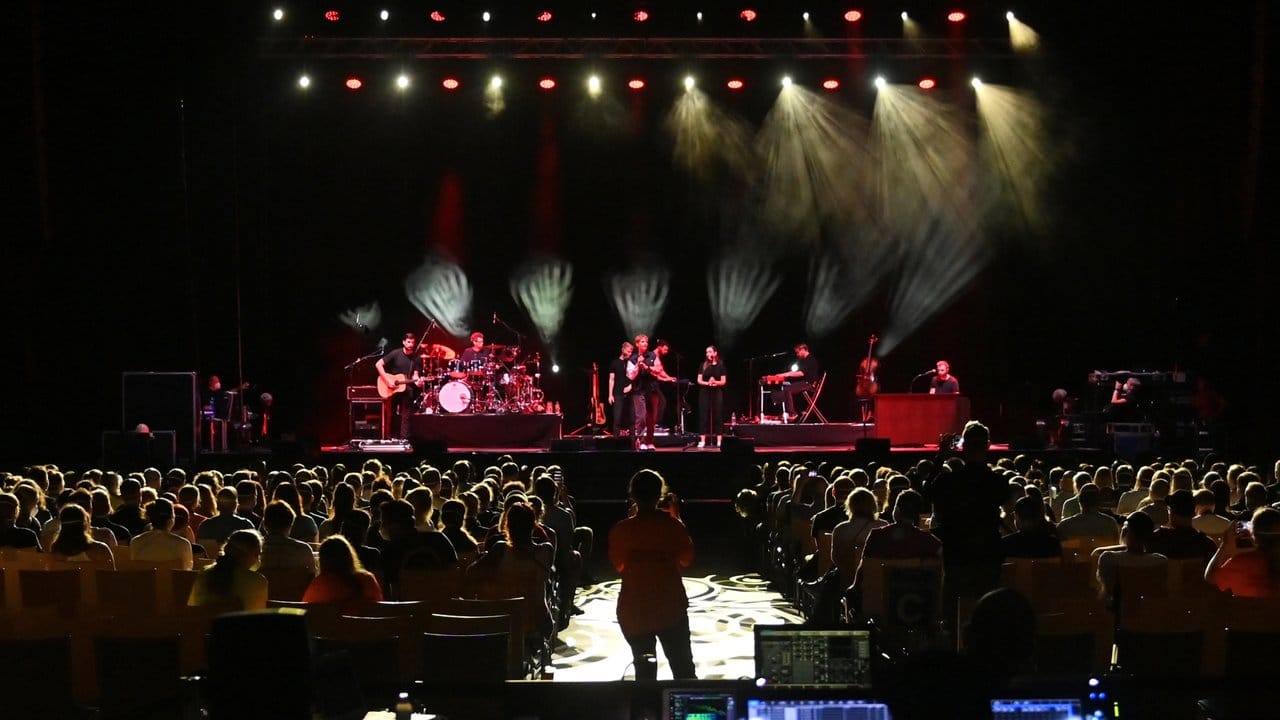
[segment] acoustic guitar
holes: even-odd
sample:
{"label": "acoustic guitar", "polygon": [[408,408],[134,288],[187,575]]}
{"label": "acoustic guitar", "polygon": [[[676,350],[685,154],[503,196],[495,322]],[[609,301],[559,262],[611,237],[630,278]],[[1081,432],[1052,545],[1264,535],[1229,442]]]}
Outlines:
{"label": "acoustic guitar", "polygon": [[389,382],[380,375],[377,380],[377,385],[379,396],[383,399],[388,399],[394,395],[405,391],[410,384],[414,384],[414,381],[404,374],[390,374],[391,381]]}

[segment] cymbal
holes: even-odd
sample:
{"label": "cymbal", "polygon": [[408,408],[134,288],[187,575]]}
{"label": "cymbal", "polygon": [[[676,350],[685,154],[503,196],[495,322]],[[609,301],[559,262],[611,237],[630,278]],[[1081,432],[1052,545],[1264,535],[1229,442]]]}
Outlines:
{"label": "cymbal", "polygon": [[421,349],[421,355],[431,358],[450,360],[457,357],[457,352],[448,346],[437,344],[424,344]]}

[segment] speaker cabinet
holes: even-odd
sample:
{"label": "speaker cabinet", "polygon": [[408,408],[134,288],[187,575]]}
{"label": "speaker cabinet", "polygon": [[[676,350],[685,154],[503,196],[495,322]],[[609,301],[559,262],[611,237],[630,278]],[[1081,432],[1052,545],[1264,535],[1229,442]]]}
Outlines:
{"label": "speaker cabinet", "polygon": [[196,459],[199,434],[199,396],[196,372],[124,372],[122,376],[122,431],[132,431],[139,423],[144,423],[153,431],[173,431],[175,435],[177,459],[178,463],[191,463]]}

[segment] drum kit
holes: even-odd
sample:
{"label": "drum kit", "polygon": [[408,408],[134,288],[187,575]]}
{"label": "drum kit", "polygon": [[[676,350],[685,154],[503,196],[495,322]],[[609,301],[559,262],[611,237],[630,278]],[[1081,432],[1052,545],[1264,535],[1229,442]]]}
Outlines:
{"label": "drum kit", "polygon": [[545,397],[541,387],[541,354],[532,353],[522,359],[520,348],[516,346],[489,345],[489,356],[464,363],[450,347],[432,344],[423,346],[421,353],[425,382],[415,410],[421,414],[531,414],[545,412]]}

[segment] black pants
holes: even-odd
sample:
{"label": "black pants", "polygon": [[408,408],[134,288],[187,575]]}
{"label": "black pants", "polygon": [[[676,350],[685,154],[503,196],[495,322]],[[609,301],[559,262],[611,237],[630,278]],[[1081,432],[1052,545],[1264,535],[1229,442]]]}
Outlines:
{"label": "black pants", "polygon": [[616,396],[612,405],[612,431],[614,435],[621,435],[624,430],[629,430],[631,425],[631,407],[632,403],[630,394],[625,394]]}
{"label": "black pants", "polygon": [[795,402],[794,398],[801,393],[812,389],[814,385],[806,381],[801,380],[796,382],[785,382],[780,389],[772,393],[772,399],[776,402],[781,404],[786,414],[795,414]]}
{"label": "black pants", "polygon": [[699,421],[698,426],[702,434],[707,435],[723,433],[723,391],[719,388],[701,387],[699,394]]}
{"label": "black pants", "polygon": [[410,386],[403,392],[394,394],[390,400],[391,407],[389,417],[389,426],[384,433],[388,438],[408,439],[410,431],[410,418],[413,414],[419,392],[416,387]]}
{"label": "black pants", "polygon": [[691,642],[691,633],[687,616],[670,628],[652,633],[630,634],[624,632],[624,636],[632,650],[636,681],[656,680],[657,674],[656,661],[650,662],[645,656],[656,657],[656,645],[659,640],[670,665],[675,679],[696,679],[696,668],[692,657]]}

